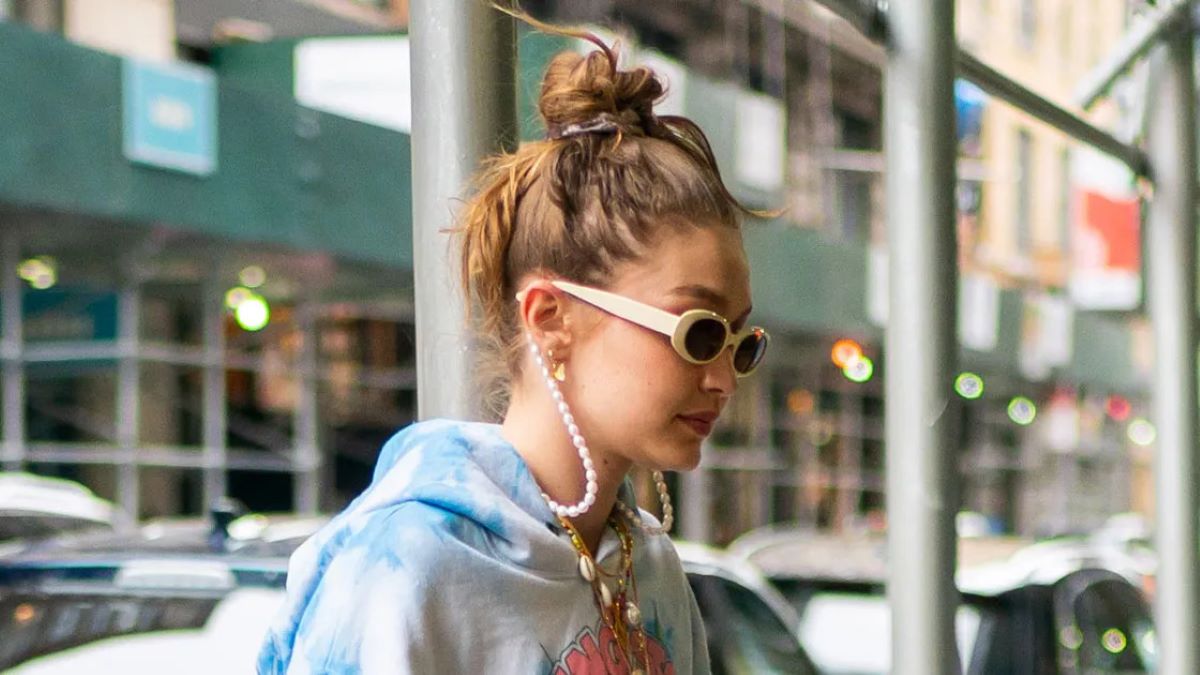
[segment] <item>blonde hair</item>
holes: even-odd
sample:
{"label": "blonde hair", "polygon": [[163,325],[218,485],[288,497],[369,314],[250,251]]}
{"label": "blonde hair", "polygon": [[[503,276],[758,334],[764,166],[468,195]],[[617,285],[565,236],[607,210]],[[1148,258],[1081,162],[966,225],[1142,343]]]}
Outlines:
{"label": "blonde hair", "polygon": [[477,365],[486,415],[499,419],[507,406],[512,378],[519,373],[522,344],[514,286],[527,274],[536,273],[586,284],[604,285],[615,264],[636,258],[663,228],[739,227],[740,213],[749,213],[726,189],[706,137],[696,124],[684,117],[654,115],[653,106],[666,92],[653,70],[643,67],[620,71],[615,51],[592,33],[549,26],[518,12],[509,12],[543,31],[588,40],[599,48],[589,53],[561,52],[550,61],[542,80],[539,111],[547,129],[547,139],[523,144],[518,150],[489,158],[476,177],[475,190],[460,216],[462,282],[480,361]]}

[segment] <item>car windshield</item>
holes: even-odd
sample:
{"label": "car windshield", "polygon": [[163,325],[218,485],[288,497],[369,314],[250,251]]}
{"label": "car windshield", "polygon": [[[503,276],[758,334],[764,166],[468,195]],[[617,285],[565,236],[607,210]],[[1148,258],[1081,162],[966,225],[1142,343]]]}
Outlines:
{"label": "car windshield", "polygon": [[133,675],[170,672],[174,675],[210,673],[252,673],[257,652],[270,620],[283,598],[282,591],[271,589],[241,589],[222,596],[182,594],[170,597],[128,594],[1,592],[0,600],[0,672],[16,675],[63,675],[92,672],[116,672]]}
{"label": "car windshield", "polygon": [[713,675],[769,675],[773,674],[816,675],[817,671],[799,644],[796,636],[769,606],[751,590],[717,575],[691,574],[689,579],[704,617]]}

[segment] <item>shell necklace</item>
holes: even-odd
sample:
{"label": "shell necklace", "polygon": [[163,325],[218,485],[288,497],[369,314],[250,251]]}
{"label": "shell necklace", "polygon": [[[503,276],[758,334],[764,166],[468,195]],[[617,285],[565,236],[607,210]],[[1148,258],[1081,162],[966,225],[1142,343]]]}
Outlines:
{"label": "shell necklace", "polygon": [[638,600],[636,580],[633,568],[633,541],[628,525],[614,514],[607,523],[615,530],[620,542],[621,552],[618,568],[610,573],[599,565],[570,520],[563,516],[558,516],[560,523],[569,534],[573,546],[579,556],[579,574],[590,585],[603,622],[612,632],[620,649],[621,655],[631,675],[645,675],[649,667],[649,655],[641,612],[637,604]]}

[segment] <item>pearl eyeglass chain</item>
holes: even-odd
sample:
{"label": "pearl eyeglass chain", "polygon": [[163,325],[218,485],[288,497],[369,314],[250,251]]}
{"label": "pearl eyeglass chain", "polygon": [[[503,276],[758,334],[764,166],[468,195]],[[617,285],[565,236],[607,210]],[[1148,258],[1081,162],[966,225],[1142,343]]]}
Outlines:
{"label": "pearl eyeglass chain", "polygon": [[[595,502],[598,489],[597,474],[587,445],[551,370],[535,341],[529,336],[530,352],[541,372],[572,442],[582,462],[586,481],[584,498],[579,502],[570,506],[559,504],[543,491],[542,496],[556,516],[563,518],[575,518],[587,512]],[[663,518],[661,526],[646,525],[637,511],[618,498],[617,506],[629,521],[636,527],[650,534],[667,534],[673,525],[674,513],[667,485],[661,471],[653,471],[653,477],[662,509]]]}

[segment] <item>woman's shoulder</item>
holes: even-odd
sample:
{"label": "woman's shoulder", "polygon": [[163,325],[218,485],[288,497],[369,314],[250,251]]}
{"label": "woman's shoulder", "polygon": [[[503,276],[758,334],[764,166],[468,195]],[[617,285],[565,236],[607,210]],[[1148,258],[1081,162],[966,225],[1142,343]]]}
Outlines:
{"label": "woman's shoulder", "polygon": [[433,449],[446,456],[462,456],[481,446],[497,445],[501,442],[497,425],[440,418],[412,423],[396,432],[383,446],[376,464],[375,473],[376,478],[388,472],[401,458],[410,453]]}

